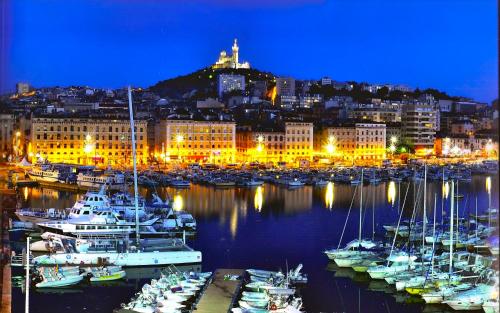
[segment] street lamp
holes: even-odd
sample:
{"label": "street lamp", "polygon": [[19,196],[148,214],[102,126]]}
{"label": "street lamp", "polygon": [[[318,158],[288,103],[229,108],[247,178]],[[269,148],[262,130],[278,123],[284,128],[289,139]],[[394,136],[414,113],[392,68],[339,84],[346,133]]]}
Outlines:
{"label": "street lamp", "polygon": [[88,159],[89,155],[90,154],[95,150],[94,146],[92,142],[92,138],[90,134],[87,134],[85,138],[84,145],[84,152],[86,155],[86,159]]}
{"label": "street lamp", "polygon": [[392,145],[395,145],[397,142],[398,141],[396,136],[391,136],[390,141]]}
{"label": "street lamp", "polygon": [[329,136],[328,139],[327,143],[326,148],[327,151],[330,156],[334,154],[335,152],[335,137],[333,136]]}

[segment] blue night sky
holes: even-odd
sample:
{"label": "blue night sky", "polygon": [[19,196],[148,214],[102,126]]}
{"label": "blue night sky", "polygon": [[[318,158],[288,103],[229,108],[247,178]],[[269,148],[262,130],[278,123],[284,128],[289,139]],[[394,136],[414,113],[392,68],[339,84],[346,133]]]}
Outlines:
{"label": "blue night sky", "polygon": [[489,102],[496,98],[498,94],[497,4],[496,0],[364,0],[251,0],[197,0],[185,1],[163,0],[33,0],[2,1],[2,76],[1,91],[13,90],[17,81],[26,81],[37,87],[72,84],[111,88],[129,85],[147,87],[160,80],[188,73],[213,63],[222,49],[230,51],[233,38],[237,37],[240,45],[240,60],[248,60],[253,67],[280,75],[291,75],[299,79],[317,79],[327,75],[338,81],[351,80],[378,83],[401,83],[420,88],[434,87],[455,95],[462,95]]}

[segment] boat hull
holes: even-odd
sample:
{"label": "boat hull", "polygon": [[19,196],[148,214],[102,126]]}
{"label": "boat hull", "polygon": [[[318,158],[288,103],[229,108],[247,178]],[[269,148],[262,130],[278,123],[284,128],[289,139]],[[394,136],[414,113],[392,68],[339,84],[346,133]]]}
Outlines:
{"label": "boat hull", "polygon": [[114,265],[126,267],[143,266],[154,266],[178,264],[183,264],[198,263],[202,261],[202,255],[200,251],[178,251],[160,252],[156,251],[150,252],[124,253],[111,252],[93,253],[66,253],[54,254],[50,256],[43,256],[35,258],[34,263],[42,265],[84,265],[95,266],[99,264],[102,260],[106,260]]}
{"label": "boat hull", "polygon": [[90,280],[92,282],[96,282],[109,281],[118,280],[124,278],[126,275],[125,271],[122,270],[111,274],[109,275],[104,275],[97,277],[91,277]]}
{"label": "boat hull", "polygon": [[53,221],[51,219],[47,218],[32,216],[27,215],[19,214],[19,212],[15,212],[16,217],[20,220],[20,221],[33,223],[35,226],[37,223]]}
{"label": "boat hull", "polygon": [[79,283],[83,278],[82,276],[78,275],[79,276],[75,276],[65,277],[64,279],[53,281],[44,281],[36,284],[37,289],[38,288],[55,288],[69,286],[74,285]]}

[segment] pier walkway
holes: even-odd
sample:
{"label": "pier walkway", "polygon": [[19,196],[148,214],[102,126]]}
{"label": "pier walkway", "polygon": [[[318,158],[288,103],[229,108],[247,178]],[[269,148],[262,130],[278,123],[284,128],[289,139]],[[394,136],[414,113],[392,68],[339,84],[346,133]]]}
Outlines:
{"label": "pier walkway", "polygon": [[224,313],[229,311],[232,307],[235,299],[240,290],[242,282],[241,280],[225,280],[224,275],[235,275],[242,276],[246,272],[242,269],[219,269],[215,272],[213,280],[206,289],[193,312],[200,313]]}

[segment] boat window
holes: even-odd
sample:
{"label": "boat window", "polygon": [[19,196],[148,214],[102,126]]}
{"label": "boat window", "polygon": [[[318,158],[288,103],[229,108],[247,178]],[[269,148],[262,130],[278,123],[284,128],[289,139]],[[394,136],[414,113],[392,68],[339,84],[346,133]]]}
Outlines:
{"label": "boat window", "polygon": [[90,212],[86,210],[85,212],[84,210],[82,214],[84,215],[88,215]]}

